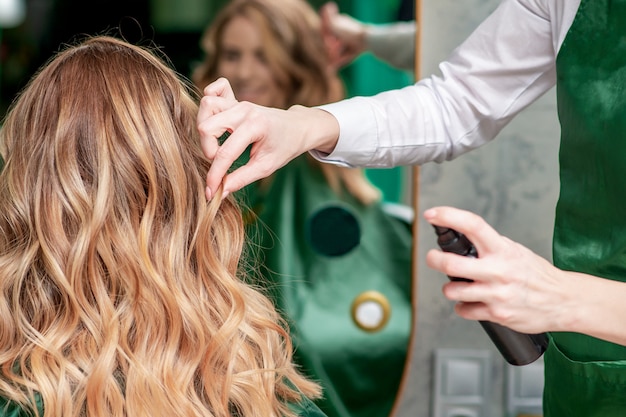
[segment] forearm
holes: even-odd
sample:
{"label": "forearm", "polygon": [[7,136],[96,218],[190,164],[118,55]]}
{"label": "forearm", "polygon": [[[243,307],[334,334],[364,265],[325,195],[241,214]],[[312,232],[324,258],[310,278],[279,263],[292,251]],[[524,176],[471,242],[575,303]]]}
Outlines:
{"label": "forearm", "polygon": [[322,155],[326,155],[332,152],[336,146],[339,135],[339,125],[336,118],[331,114],[324,110],[316,108],[310,108],[299,105],[294,105],[287,110],[288,116],[284,118],[285,122],[293,126],[286,126],[284,130],[289,131],[291,127],[295,127],[298,129],[292,133],[293,137],[300,137],[303,148],[298,153],[303,153],[310,150],[314,150]]}
{"label": "forearm", "polygon": [[562,323],[562,330],[586,334],[604,340],[626,346],[626,302],[626,283],[595,277],[579,273],[568,272],[569,281],[564,293],[568,299],[563,303],[560,315]]}

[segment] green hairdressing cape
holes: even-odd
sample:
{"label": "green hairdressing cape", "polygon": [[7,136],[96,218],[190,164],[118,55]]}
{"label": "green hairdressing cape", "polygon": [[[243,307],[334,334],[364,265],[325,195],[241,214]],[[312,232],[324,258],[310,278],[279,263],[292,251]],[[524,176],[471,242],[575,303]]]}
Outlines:
{"label": "green hairdressing cape", "polygon": [[256,183],[243,190],[242,198],[250,204],[249,231],[259,262],[264,286],[290,325],[295,346],[295,358],[305,374],[321,382],[324,389],[324,399],[316,403],[329,417],[382,417],[389,415],[397,396],[406,363],[412,325],[411,268],[412,236],[410,222],[389,214],[383,204],[362,205],[345,191],[337,195],[329,187],[320,169],[306,155],[298,158],[274,174],[269,187]]}

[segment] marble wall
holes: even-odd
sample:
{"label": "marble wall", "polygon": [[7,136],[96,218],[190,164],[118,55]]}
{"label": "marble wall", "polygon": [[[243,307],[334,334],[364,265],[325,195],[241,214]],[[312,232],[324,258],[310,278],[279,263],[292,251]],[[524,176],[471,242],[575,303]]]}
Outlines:
{"label": "marble wall", "polygon": [[[522,243],[544,257],[551,259],[551,239],[555,205],[558,193],[558,170],[557,161],[559,134],[554,88],[521,114],[491,143],[451,162],[424,165],[419,170],[419,192],[418,203],[419,235],[417,247],[416,326],[411,365],[396,413],[396,417],[434,417],[432,400],[434,378],[433,359],[436,348],[485,349],[492,351],[493,367],[490,371],[490,415],[481,417],[501,417],[506,415],[504,400],[505,381],[505,363],[477,322],[466,321],[454,315],[452,303],[442,296],[441,287],[447,278],[429,269],[425,263],[425,253],[436,245],[435,236],[431,226],[421,219],[421,212],[428,207],[439,205],[450,205],[470,210],[481,215],[502,234]],[[438,0],[422,2],[422,50],[421,75],[424,76],[438,71],[437,66],[498,4],[499,0]]]}

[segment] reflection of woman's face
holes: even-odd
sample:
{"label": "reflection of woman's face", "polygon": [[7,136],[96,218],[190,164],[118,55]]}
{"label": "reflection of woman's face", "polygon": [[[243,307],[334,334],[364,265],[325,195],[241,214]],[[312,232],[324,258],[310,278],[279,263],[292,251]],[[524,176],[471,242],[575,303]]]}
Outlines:
{"label": "reflection of woman's face", "polygon": [[286,95],[280,88],[269,67],[262,43],[262,33],[250,20],[244,17],[236,16],[225,26],[219,47],[220,53],[218,60],[218,75],[227,78],[230,82],[237,99],[241,101],[247,101],[265,106],[282,108],[286,106]]}

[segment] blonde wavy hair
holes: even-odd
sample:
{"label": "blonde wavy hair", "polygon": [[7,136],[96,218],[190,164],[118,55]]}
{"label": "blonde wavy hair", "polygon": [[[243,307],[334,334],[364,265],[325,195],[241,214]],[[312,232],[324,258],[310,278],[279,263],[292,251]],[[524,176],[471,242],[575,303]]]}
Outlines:
{"label": "blonde wavy hair", "polygon": [[[219,64],[222,53],[222,39],[226,27],[235,17],[243,17],[254,23],[261,31],[265,56],[277,83],[286,94],[286,107],[298,104],[306,106],[315,106],[337,101],[345,97],[344,87],[335,67],[331,64],[322,34],[320,17],[306,0],[232,0],[222,8],[205,31],[201,40],[201,47],[204,53],[204,59],[194,70],[191,78],[199,88],[203,88],[220,77]],[[322,170],[331,188],[339,195],[343,187],[365,205],[381,200],[381,193],[365,177],[362,169],[345,168],[334,165],[320,163],[310,158],[310,162]]]}
{"label": "blonde wavy hair", "polygon": [[245,240],[240,209],[232,198],[205,200],[205,177],[209,164],[201,152],[196,125],[198,94],[192,85],[176,74],[154,47],[132,45],[110,36],[94,36],[60,52],[41,69],[14,103],[0,132],[0,150],[6,163],[0,179],[0,396],[38,416],[204,416],[293,416],[289,405],[320,394],[318,385],[302,377],[292,364],[292,347],[286,327],[269,300],[246,282],[241,255]]}

